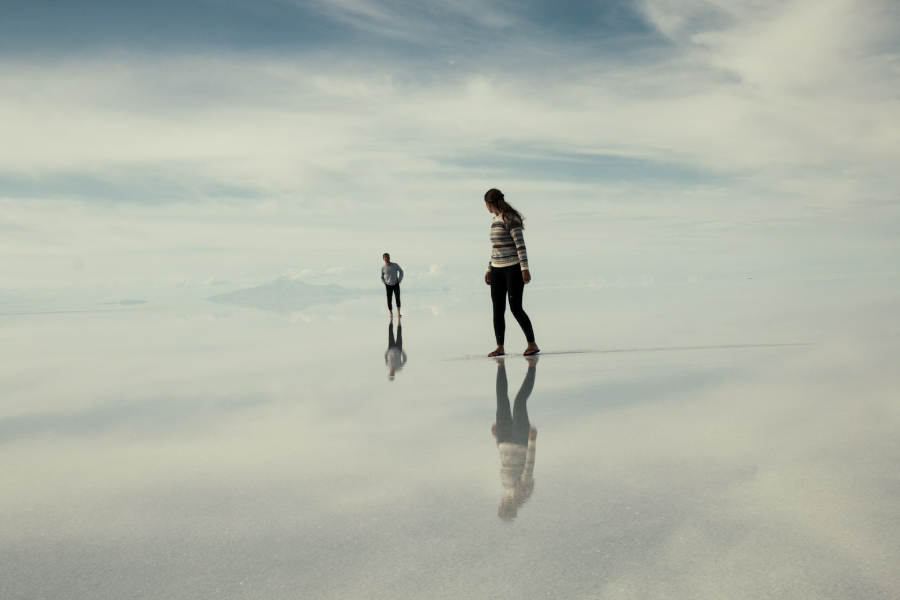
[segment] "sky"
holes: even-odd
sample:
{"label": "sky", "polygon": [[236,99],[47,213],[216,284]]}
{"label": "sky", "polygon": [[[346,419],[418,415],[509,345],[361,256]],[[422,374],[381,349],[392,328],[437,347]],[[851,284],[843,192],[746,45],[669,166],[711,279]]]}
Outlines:
{"label": "sky", "polygon": [[375,288],[383,251],[406,269],[408,286],[475,289],[489,260],[489,218],[481,198],[495,186],[525,215],[529,261],[536,286],[656,285],[737,278],[855,276],[895,272],[900,252],[900,5],[878,0],[695,0],[533,1],[263,0],[120,2],[0,2],[0,300],[98,289],[112,301],[153,290],[194,289],[200,297],[287,277],[316,282]]}

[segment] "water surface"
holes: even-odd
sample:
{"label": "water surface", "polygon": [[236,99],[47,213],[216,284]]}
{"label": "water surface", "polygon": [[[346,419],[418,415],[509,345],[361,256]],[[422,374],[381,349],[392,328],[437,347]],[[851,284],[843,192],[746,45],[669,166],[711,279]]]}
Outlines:
{"label": "water surface", "polygon": [[[397,338],[377,297],[360,298],[284,314],[208,304],[0,317],[0,464],[5,482],[0,504],[0,596],[7,598],[842,598],[897,597],[900,592],[900,480],[898,283],[894,278],[829,280],[739,281],[630,288],[529,290],[525,302],[545,354],[532,367],[520,355],[498,362],[479,356],[493,347],[487,295],[404,292],[402,350],[406,360],[390,379],[385,353]],[[497,428],[516,433],[527,451],[498,446]],[[525,341],[511,320],[508,348],[520,353]],[[530,454],[527,470],[501,457]],[[507,393],[498,399],[498,378],[505,376]]]}

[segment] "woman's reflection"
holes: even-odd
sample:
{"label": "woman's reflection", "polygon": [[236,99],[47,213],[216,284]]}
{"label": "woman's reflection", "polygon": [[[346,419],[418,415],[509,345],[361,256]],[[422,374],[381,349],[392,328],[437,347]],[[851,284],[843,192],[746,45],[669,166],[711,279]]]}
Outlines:
{"label": "woman's reflection", "polygon": [[528,369],[511,411],[508,393],[508,385],[504,359],[497,359],[498,367],[496,381],[497,411],[496,422],[491,429],[500,453],[501,466],[500,475],[505,494],[498,505],[498,516],[505,520],[515,519],[519,508],[530,498],[534,488],[534,480],[533,475],[537,429],[530,426],[526,404],[534,386],[538,356],[527,357]]}
{"label": "woman's reflection", "polygon": [[389,326],[389,344],[385,354],[385,363],[388,368],[388,379],[393,381],[395,376],[395,372],[401,369],[406,363],[407,357],[402,347],[402,324],[398,324],[396,341],[394,335],[394,326],[392,321]]}

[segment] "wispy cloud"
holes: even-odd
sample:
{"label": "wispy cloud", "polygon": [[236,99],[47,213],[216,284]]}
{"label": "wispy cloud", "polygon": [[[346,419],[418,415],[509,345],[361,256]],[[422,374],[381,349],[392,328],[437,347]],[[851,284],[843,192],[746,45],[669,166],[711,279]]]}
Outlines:
{"label": "wispy cloud", "polygon": [[467,0],[455,0],[445,1],[425,0],[418,2],[411,2],[391,0],[325,0],[314,7],[326,15],[346,22],[365,31],[398,39],[422,43],[427,42],[447,44],[448,33],[460,33],[461,27],[496,28],[502,29],[525,24],[519,16],[525,3],[495,2],[489,4]]}
{"label": "wispy cloud", "polygon": [[196,281],[185,279],[178,280],[175,285],[175,287],[203,287],[216,286],[231,285],[232,282],[222,278],[214,277],[210,277],[200,281]]}
{"label": "wispy cloud", "polygon": [[[900,123],[897,94],[900,66],[894,35],[900,16],[895,6],[881,1],[640,0],[614,14],[579,5],[544,19],[537,4],[411,3],[382,0],[333,0],[315,5],[280,4],[316,14],[341,32],[337,44],[314,40],[276,53],[267,48],[109,50],[109,46],[65,56],[0,56],[0,127],[13,143],[0,146],[0,197],[6,198],[0,252],[11,255],[36,246],[86,254],[101,238],[62,243],[48,232],[66,227],[57,210],[39,215],[35,199],[63,203],[85,231],[102,231],[108,247],[135,242],[101,224],[122,221],[160,243],[171,239],[165,228],[195,234],[186,247],[254,248],[239,232],[244,227],[288,227],[291,218],[303,232],[291,252],[321,252],[320,238],[309,228],[328,228],[322,239],[335,239],[336,231],[352,232],[350,244],[381,244],[400,228],[413,248],[428,248],[416,235],[469,236],[482,190],[496,185],[512,191],[538,218],[582,212],[618,215],[619,221],[645,222],[652,217],[681,214],[689,220],[803,218],[811,206],[828,211],[861,210],[860,202],[896,200]],[[254,265],[271,260],[268,276],[290,269],[260,240]],[[582,234],[544,219],[546,236],[574,239]],[[240,274],[205,263],[202,268],[236,281]],[[155,214],[158,221],[130,222],[126,214]],[[341,255],[338,264],[360,264],[353,255]]]}
{"label": "wispy cloud", "polygon": [[339,266],[327,268],[323,270],[313,268],[295,269],[288,269],[280,276],[289,279],[304,280],[309,279],[311,280],[323,278],[330,278],[333,276],[338,276],[351,271],[355,268],[351,266]]}
{"label": "wispy cloud", "polygon": [[[767,169],[761,177],[781,179],[800,168],[864,169],[866,175],[897,162],[900,125],[893,96],[900,59],[879,49],[887,41],[883,14],[855,3],[771,3],[749,10],[740,3],[695,3],[643,2],[650,21],[674,40],[664,55],[653,51],[642,63],[610,64],[603,54],[572,65],[558,43],[536,40],[527,48],[508,47],[484,64],[422,76],[422,66],[411,60],[356,57],[354,67],[337,54],[283,58],[238,55],[226,56],[132,57],[58,63],[4,63],[3,128],[21,142],[0,154],[6,177],[29,175],[39,184],[49,174],[100,180],[118,189],[137,172],[155,173],[167,186],[203,196],[222,192],[272,194],[323,189],[331,173],[341,172],[343,183],[371,189],[434,174],[456,180],[464,174],[452,161],[478,155],[486,165],[518,155],[515,147],[527,147],[530,157],[558,162],[561,153],[581,162],[612,155],[660,164],[673,163],[729,174]],[[393,15],[397,7],[389,3],[337,3],[341,11]],[[503,69],[516,53],[528,59],[544,54],[545,61],[517,69]]]}

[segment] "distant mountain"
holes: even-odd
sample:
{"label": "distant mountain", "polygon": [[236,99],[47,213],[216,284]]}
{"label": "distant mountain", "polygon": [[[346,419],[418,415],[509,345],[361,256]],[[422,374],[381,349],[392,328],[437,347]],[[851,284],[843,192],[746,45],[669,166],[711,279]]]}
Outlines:
{"label": "distant mountain", "polygon": [[270,283],[259,286],[217,295],[207,298],[210,302],[284,312],[296,311],[318,304],[333,304],[349,298],[359,297],[364,293],[360,290],[351,290],[334,284],[324,285],[309,284],[299,280],[282,277]]}

